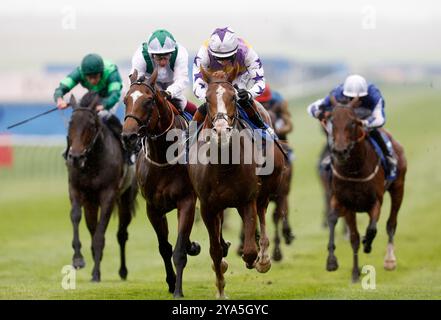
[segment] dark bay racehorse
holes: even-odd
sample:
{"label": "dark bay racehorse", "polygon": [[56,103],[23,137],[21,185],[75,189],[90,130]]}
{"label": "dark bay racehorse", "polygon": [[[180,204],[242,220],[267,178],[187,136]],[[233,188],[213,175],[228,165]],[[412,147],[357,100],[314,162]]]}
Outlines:
{"label": "dark bay racehorse", "polygon": [[82,99],[78,107],[73,95],[70,102],[73,111],[68,130],[68,138],[70,147],[67,154],[67,164],[69,180],[69,194],[72,207],[71,212],[71,219],[73,224],[74,234],[72,245],[74,250],[73,263],[74,268],[83,268],[85,264],[81,251],[81,244],[79,238],[79,225],[82,213],[82,208],[84,208],[87,227],[92,237],[92,255],[95,263],[92,273],[92,281],[100,282],[100,264],[105,243],[105,233],[115,202],[118,206],[119,218],[117,237],[120,247],[121,263],[119,274],[122,279],[126,279],[127,273],[125,258],[125,244],[128,238],[127,228],[135,212],[135,200],[137,192],[137,186],[133,166],[128,167],[124,161],[121,143],[111,131],[99,118],[94,108],[100,103],[100,97],[95,92],[89,92]]}
{"label": "dark bay racehorse", "polygon": [[[289,206],[288,199],[291,186],[291,180],[294,169],[293,163],[286,161],[286,168],[281,181],[281,184],[276,193],[271,194],[270,198],[275,204],[273,215],[273,220],[275,228],[275,234],[273,255],[272,256],[275,261],[282,261],[282,254],[280,246],[279,224],[282,220],[282,234],[286,244],[290,244],[295,238],[294,233],[293,235],[289,221]],[[274,130],[281,140],[279,140],[286,153],[289,153],[289,146],[285,135],[279,135],[277,128]],[[267,109],[269,115],[273,124],[276,123],[277,119],[276,112],[281,106],[276,105],[271,109]]]}
{"label": "dark bay racehorse", "polygon": [[[142,76],[139,80],[137,70],[130,76],[131,86],[125,97],[124,102],[126,106],[125,119],[123,130],[123,138],[126,145],[133,149],[141,137],[144,147],[138,155],[136,166],[136,174],[142,194],[146,201],[147,215],[157,235],[160,253],[164,261],[166,272],[166,281],[170,291],[177,298],[183,296],[182,285],[183,270],[187,262],[187,254],[194,256],[200,253],[200,247],[198,243],[189,241],[194,220],[196,196],[188,176],[187,168],[185,164],[167,162],[167,149],[175,142],[166,140],[167,133],[171,130],[176,129],[186,130],[188,124],[180,115],[176,114],[172,106],[162,95],[156,86],[157,70],[155,70],[148,81]],[[176,208],[178,215],[178,235],[174,251],[168,240],[168,228],[166,214]],[[171,262],[172,256],[176,271],[176,275]]]}
{"label": "dark bay racehorse", "polygon": [[[224,274],[227,269],[228,265],[224,258],[228,249],[222,236],[222,227],[223,211],[227,208],[237,208],[243,222],[245,238],[242,257],[248,268],[255,268],[259,272],[267,272],[272,264],[268,252],[269,242],[266,230],[265,215],[270,195],[276,191],[281,182],[284,166],[284,156],[276,147],[266,158],[272,158],[275,167],[271,175],[263,176],[256,175],[256,162],[254,158],[249,164],[244,162],[244,148],[246,143],[253,143],[246,134],[239,144],[239,150],[231,150],[230,156],[239,153],[240,160],[237,164],[230,161],[224,163],[218,157],[216,161],[205,162],[199,157],[201,148],[214,144],[213,151],[217,149],[220,158],[223,150],[232,149],[232,140],[235,134],[245,129],[238,116],[238,111],[236,103],[236,91],[231,82],[236,76],[238,70],[237,66],[230,74],[220,71],[210,73],[201,68],[201,72],[208,85],[206,99],[208,104],[207,113],[202,133],[198,137],[197,142],[191,145],[189,171],[191,180],[200,201],[201,209],[201,214],[209,234],[210,242],[210,252],[216,277],[217,296],[221,298],[225,297],[224,292],[225,283]],[[255,239],[257,216],[260,222],[260,248],[259,253]],[[271,123],[268,115],[260,105],[260,110],[267,123]]]}
{"label": "dark bay racehorse", "polygon": [[398,159],[398,176],[391,184],[386,183],[384,170],[381,164],[380,159],[373,147],[366,137],[367,135],[354,109],[358,103],[357,97],[346,105],[339,105],[334,97],[331,102],[335,105],[331,114],[321,122],[328,133],[328,143],[332,157],[332,171],[331,208],[328,218],[330,232],[328,248],[327,271],[335,271],[338,267],[337,259],[334,254],[335,247],[334,242],[334,229],[339,216],[344,217],[349,228],[351,244],[353,251],[353,260],[352,281],[358,281],[360,274],[358,263],[358,251],[360,244],[360,238],[356,224],[356,212],[367,212],[370,219],[363,242],[365,254],[371,252],[373,241],[377,232],[377,223],[379,219],[384,193],[388,191],[391,197],[391,209],[386,229],[389,237],[386,256],[384,262],[384,266],[388,271],[396,268],[396,260],[393,241],[397,223],[397,215],[402,202],[404,191],[404,184],[407,165],[403,149],[400,144],[387,133],[392,141],[393,147]]}

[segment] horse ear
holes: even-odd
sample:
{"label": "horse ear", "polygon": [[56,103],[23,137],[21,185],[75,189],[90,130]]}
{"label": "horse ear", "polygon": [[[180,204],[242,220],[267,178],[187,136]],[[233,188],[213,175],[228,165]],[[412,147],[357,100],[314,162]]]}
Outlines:
{"label": "horse ear", "polygon": [[97,94],[96,94],[93,99],[91,103],[92,110],[93,108],[95,111],[95,107],[100,104],[101,99],[99,95]]}
{"label": "horse ear", "polygon": [[228,82],[232,83],[237,77],[238,74],[240,69],[239,63],[235,63],[234,67],[232,68],[230,72],[226,73],[228,74]]}
{"label": "horse ear", "polygon": [[77,105],[77,101],[74,95],[72,94],[69,101],[69,105],[74,109],[77,108],[78,104]]}
{"label": "horse ear", "polygon": [[155,68],[149,80],[149,84],[153,86],[155,85],[157,80],[158,74],[158,70],[159,69]]}
{"label": "horse ear", "polygon": [[211,79],[211,75],[210,72],[208,72],[201,64],[200,69],[200,70],[202,77],[202,79],[207,83],[209,83]]}
{"label": "horse ear", "polygon": [[136,83],[136,81],[138,77],[138,70],[136,69],[134,69],[133,73],[129,76],[130,82],[132,85],[135,81]]}

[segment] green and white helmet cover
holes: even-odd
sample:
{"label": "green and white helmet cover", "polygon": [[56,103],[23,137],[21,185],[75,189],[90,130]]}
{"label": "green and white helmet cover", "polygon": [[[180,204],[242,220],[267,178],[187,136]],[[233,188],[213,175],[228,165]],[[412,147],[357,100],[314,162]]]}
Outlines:
{"label": "green and white helmet cover", "polygon": [[176,42],[174,38],[171,33],[163,29],[159,29],[151,34],[148,40],[148,50],[150,54],[165,54],[170,53],[174,51],[176,47]]}

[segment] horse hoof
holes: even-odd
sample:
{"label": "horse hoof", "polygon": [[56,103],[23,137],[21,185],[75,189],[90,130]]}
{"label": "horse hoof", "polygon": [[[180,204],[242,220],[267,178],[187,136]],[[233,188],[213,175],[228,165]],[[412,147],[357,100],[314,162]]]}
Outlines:
{"label": "horse hoof", "polygon": [[184,298],[184,296],[182,292],[175,292],[173,295],[174,299],[179,299]]}
{"label": "horse hoof", "polygon": [[265,273],[269,271],[271,267],[271,261],[269,258],[266,262],[262,263],[261,261],[257,262],[255,267],[258,272],[261,273]]}
{"label": "horse hoof", "polygon": [[85,262],[83,258],[84,257],[79,257],[81,258],[74,258],[73,261],[72,265],[76,270],[77,268],[77,270],[85,267]]}
{"label": "horse hoof", "polygon": [[352,273],[352,283],[357,283],[359,280],[360,276],[360,272],[357,268],[357,270],[354,270]]}
{"label": "horse hoof", "polygon": [[390,271],[395,270],[397,265],[396,260],[385,260],[384,262],[384,266],[385,270],[386,270]]}
{"label": "horse hoof", "polygon": [[93,276],[91,280],[91,282],[95,283],[99,283],[100,281],[100,277],[97,276]]}
{"label": "horse hoof", "polygon": [[289,230],[283,233],[285,241],[286,246],[287,245],[290,245],[295,238],[295,235]]}
{"label": "horse hoof", "polygon": [[125,269],[120,269],[119,272],[120,277],[122,280],[126,280],[127,278],[128,273],[127,269],[123,268]]}
{"label": "horse hoof", "polygon": [[187,251],[187,254],[191,256],[198,256],[201,251],[201,247],[199,243],[197,242],[191,242],[191,246],[190,247]]}
{"label": "horse hoof", "polygon": [[223,293],[221,294],[217,293],[216,296],[217,299],[222,300],[227,300],[230,298]]}
{"label": "horse hoof", "polygon": [[328,256],[326,269],[331,272],[332,271],[336,271],[338,269],[338,265],[337,258],[334,256]]}
{"label": "horse hoof", "polygon": [[273,260],[277,262],[281,261],[283,257],[280,249],[276,248],[273,253],[273,257],[272,255]]}

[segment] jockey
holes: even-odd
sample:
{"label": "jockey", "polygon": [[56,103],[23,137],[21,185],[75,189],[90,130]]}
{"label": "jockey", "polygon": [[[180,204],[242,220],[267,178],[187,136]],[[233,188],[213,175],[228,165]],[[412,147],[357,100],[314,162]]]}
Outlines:
{"label": "jockey", "polygon": [[266,128],[254,104],[254,99],[264,92],[265,84],[264,72],[261,61],[255,51],[242,39],[237,37],[235,32],[229,27],[215,29],[210,38],[199,50],[194,60],[193,69],[193,91],[196,97],[204,103],[198,109],[193,118],[198,123],[202,123],[207,113],[206,97],[207,83],[203,80],[201,72],[201,67],[209,71],[223,70],[238,64],[240,69],[237,78],[233,80],[232,84],[238,88],[239,105],[245,110],[255,125],[260,128]]}
{"label": "jockey", "polygon": [[274,125],[275,131],[280,140],[287,140],[287,136],[293,129],[290,113],[288,109],[288,103],[279,92],[270,89],[270,87],[267,83],[265,89],[261,96],[256,97],[256,100],[262,104],[265,109],[273,111],[276,117]]}
{"label": "jockey", "polygon": [[[69,105],[63,100],[63,96],[74,88],[78,84],[89,90],[97,92],[102,99],[101,104],[97,105],[96,110],[99,116],[103,121],[119,139],[122,131],[122,125],[117,117],[108,111],[119,101],[122,87],[122,81],[117,66],[108,60],[103,60],[101,56],[97,54],[88,54],[83,58],[80,66],[76,68],[65,78],[61,81],[59,87],[55,89],[54,99],[59,109],[65,109]],[[66,159],[68,147],[63,155]]]}
{"label": "jockey", "polygon": [[138,72],[138,77],[144,76],[149,79],[154,69],[158,67],[158,75],[157,82],[163,93],[169,100],[174,99],[174,105],[180,109],[179,111],[186,111],[192,114],[196,111],[196,106],[192,103],[188,101],[184,95],[184,91],[188,85],[188,51],[179,43],[177,43],[171,33],[163,29],[160,29],[153,32],[148,38],[147,42],[142,43],[135,52],[132,59],[132,74],[136,68]]}
{"label": "jockey", "polygon": [[397,163],[390,139],[385,134],[381,134],[377,129],[383,127],[385,123],[385,101],[380,91],[372,84],[368,85],[365,79],[359,75],[351,75],[346,78],[344,83],[333,89],[326,98],[317,100],[308,107],[308,113],[315,118],[321,120],[325,116],[325,112],[331,111],[333,107],[330,98],[331,95],[335,97],[338,102],[346,103],[356,97],[360,97],[361,107],[368,109],[372,112],[367,119],[362,119],[363,126],[368,130],[369,134],[380,147],[387,160],[391,177],[396,176]]}

